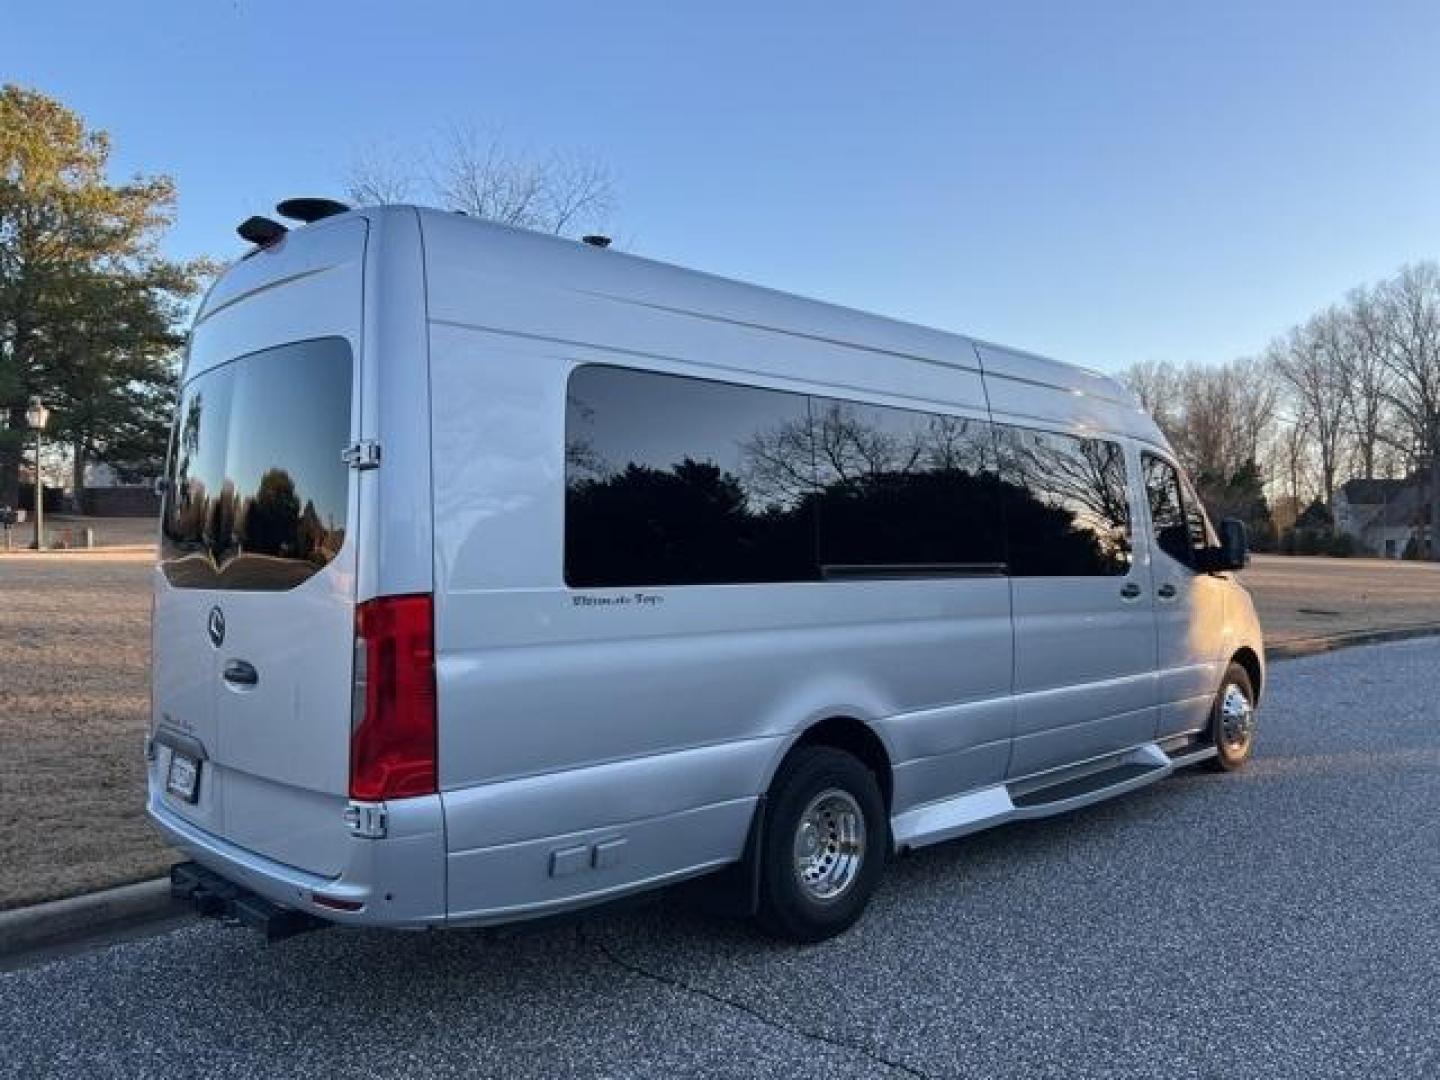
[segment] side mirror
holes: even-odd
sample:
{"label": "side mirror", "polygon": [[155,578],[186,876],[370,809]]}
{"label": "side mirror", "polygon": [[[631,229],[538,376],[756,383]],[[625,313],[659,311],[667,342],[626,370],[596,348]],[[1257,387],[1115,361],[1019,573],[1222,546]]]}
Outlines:
{"label": "side mirror", "polygon": [[1243,521],[1228,517],[1219,523],[1219,546],[1209,548],[1204,552],[1203,569],[1208,572],[1232,571],[1244,569],[1248,564],[1249,559],[1247,530]]}

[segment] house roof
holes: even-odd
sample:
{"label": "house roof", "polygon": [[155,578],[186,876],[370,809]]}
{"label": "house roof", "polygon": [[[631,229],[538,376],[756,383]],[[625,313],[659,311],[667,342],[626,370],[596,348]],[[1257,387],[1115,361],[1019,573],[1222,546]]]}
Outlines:
{"label": "house roof", "polygon": [[1405,486],[1389,501],[1370,524],[1390,527],[1406,527],[1418,524],[1427,504],[1423,497],[1424,489],[1422,485],[1416,483]]}
{"label": "house roof", "polygon": [[1377,505],[1389,503],[1396,498],[1399,493],[1411,484],[1411,480],[1383,479],[1352,479],[1343,484],[1340,491],[1351,505]]}

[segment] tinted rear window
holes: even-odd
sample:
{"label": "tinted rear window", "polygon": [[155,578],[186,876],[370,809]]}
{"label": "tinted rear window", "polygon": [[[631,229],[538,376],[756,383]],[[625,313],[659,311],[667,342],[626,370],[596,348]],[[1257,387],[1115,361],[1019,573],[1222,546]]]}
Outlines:
{"label": "tinted rear window", "polygon": [[341,456],[351,437],[352,356],[348,343],[338,337],[290,344],[241,357],[197,376],[184,387],[177,414],[162,520],[162,565],[170,582],[177,587],[284,591],[301,583],[330,562],[343,544],[348,506],[349,471]]}

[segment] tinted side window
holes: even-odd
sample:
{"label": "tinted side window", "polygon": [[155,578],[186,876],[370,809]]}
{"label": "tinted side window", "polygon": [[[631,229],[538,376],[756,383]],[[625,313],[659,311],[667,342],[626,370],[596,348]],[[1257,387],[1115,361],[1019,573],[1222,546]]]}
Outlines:
{"label": "tinted side window", "polygon": [[999,426],[996,439],[1006,496],[1005,504],[1011,574],[1018,576],[1086,576],[1126,574],[1131,566],[1130,519],[1123,448],[1106,440]]}
{"label": "tinted side window", "polygon": [[573,587],[796,581],[817,578],[809,407],[806,396],[607,366],[585,366],[574,371],[567,389],[565,579]]}
{"label": "tinted side window", "polygon": [[163,511],[162,564],[169,580],[179,587],[261,590],[289,590],[331,562],[343,543],[348,505],[349,470],[340,457],[351,437],[351,352],[344,339],[332,338],[292,344],[241,357],[192,379],[183,392],[176,424],[170,482]]}
{"label": "tinted side window", "polygon": [[994,448],[989,423],[980,420],[817,398],[812,400],[814,453],[818,478],[819,556],[823,573],[833,577],[881,572],[934,574],[1003,573],[1005,556]]}
{"label": "tinted side window", "polygon": [[1205,547],[1210,541],[1209,529],[1200,503],[1175,467],[1162,459],[1147,453],[1142,455],[1144,475],[1153,533],[1157,546],[1170,557],[1186,565],[1195,565],[1195,552]]}

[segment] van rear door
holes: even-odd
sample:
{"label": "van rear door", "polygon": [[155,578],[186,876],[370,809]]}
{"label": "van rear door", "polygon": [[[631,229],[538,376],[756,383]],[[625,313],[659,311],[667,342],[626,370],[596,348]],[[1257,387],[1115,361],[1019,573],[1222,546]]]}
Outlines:
{"label": "van rear door", "polygon": [[157,739],[164,754],[201,755],[194,802],[182,790],[163,793],[169,809],[236,845],[309,872],[335,876],[343,869],[348,838],[342,816],[348,790],[358,533],[358,483],[341,455],[359,437],[358,400],[365,222],[352,218],[289,237],[277,252],[259,252],[230,275],[241,279],[217,305],[213,295],[194,332],[173,440],[156,583],[155,668]]}

